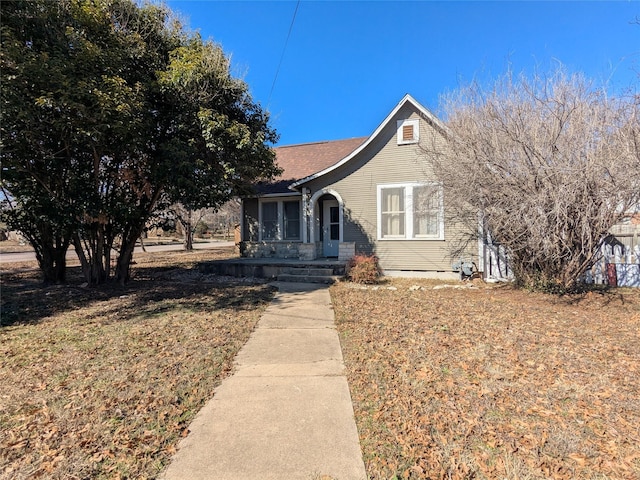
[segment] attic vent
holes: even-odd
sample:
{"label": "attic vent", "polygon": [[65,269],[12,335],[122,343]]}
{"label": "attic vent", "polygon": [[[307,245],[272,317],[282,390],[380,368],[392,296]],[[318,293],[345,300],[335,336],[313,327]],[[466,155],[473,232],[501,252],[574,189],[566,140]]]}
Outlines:
{"label": "attic vent", "polygon": [[402,140],[405,141],[410,141],[414,139],[414,134],[413,125],[403,125],[402,130]]}
{"label": "attic vent", "polygon": [[397,142],[399,145],[406,144],[417,143],[419,139],[419,122],[417,118],[412,120],[399,120],[397,123]]}

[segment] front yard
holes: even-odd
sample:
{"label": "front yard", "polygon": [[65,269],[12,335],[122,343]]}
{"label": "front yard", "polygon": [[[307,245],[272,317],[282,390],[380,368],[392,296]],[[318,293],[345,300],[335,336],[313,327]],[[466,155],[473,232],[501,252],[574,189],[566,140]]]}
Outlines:
{"label": "front yard", "polygon": [[512,290],[510,286],[477,285],[472,288],[443,288],[439,282],[395,280],[376,288],[363,288],[342,282],[331,289],[367,472],[371,479],[412,478],[447,479],[640,479],[640,290],[628,290],[561,298]]}
{"label": "front yard", "polygon": [[76,268],[70,271],[76,285],[40,287],[36,272],[2,273],[2,326],[0,330],[0,479],[49,478],[53,479],[154,478],[166,464],[194,415],[213,394],[214,388],[229,371],[235,354],[245,342],[273,294],[272,288],[262,285],[204,283],[191,269],[195,261],[232,254],[230,250],[145,255],[136,253],[135,281],[125,289],[115,286],[97,289],[82,289]]}
{"label": "front yard", "polygon": [[[622,290],[563,298],[517,291],[506,285],[447,286],[440,282],[396,279],[368,288],[341,282],[331,289],[367,471],[371,479],[620,479],[640,479],[640,290]],[[137,254],[133,283],[126,288],[82,289],[76,266],[71,271],[72,286],[42,288],[35,272],[3,268],[0,340],[0,479],[49,478],[153,478],[163,469],[196,412],[213,394],[214,388],[229,371],[235,354],[245,342],[274,291],[269,287],[201,278],[192,268],[197,261],[232,255],[231,250]]]}

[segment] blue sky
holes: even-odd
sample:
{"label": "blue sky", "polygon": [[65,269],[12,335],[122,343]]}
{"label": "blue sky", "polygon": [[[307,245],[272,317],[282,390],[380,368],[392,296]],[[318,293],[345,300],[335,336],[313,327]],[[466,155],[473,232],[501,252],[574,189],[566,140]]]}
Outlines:
{"label": "blue sky", "polygon": [[165,0],[166,4],[180,15],[190,28],[220,44],[231,57],[233,72],[247,82],[254,98],[271,113],[272,123],[280,135],[279,145],[369,136],[405,94],[409,93],[426,107],[439,114],[439,96],[473,79],[488,81],[510,68],[514,71],[550,70],[559,61],[571,72],[580,72],[599,82],[606,82],[612,92],[631,87],[637,89],[640,82],[640,25],[632,23],[640,18],[640,1],[578,2],[515,2],[357,1],[353,2],[301,1],[283,54],[297,3],[286,1],[277,2]]}

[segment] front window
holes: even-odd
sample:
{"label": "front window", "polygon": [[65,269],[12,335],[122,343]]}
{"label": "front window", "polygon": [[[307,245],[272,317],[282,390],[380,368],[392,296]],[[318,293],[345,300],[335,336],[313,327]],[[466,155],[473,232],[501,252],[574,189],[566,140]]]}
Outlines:
{"label": "front window", "polygon": [[382,197],[381,218],[382,228],[382,238],[395,237],[404,237],[405,231],[405,189],[402,187],[392,188],[383,188],[381,193]]}
{"label": "front window", "polygon": [[261,202],[260,214],[261,236],[261,241],[299,241],[301,238],[301,208],[299,200],[270,200]]}
{"label": "front window", "polygon": [[287,201],[283,203],[284,217],[284,226],[283,231],[285,240],[300,240],[300,202],[296,201]]}
{"label": "front window", "polygon": [[435,183],[409,183],[407,184],[383,185],[378,186],[378,239],[401,240],[444,240],[443,206],[442,197],[442,185]]}
{"label": "front window", "polygon": [[414,236],[418,237],[435,236],[439,236],[440,212],[440,190],[438,186],[434,185],[423,185],[413,187],[413,206]]}
{"label": "front window", "polygon": [[275,202],[262,203],[262,236],[263,240],[276,240],[278,237],[278,203]]}

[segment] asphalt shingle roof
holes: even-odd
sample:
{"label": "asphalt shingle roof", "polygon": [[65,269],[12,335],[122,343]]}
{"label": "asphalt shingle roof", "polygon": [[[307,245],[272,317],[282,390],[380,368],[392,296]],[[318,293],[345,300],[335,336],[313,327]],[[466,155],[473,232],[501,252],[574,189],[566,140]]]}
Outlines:
{"label": "asphalt shingle roof", "polygon": [[326,141],[284,146],[275,148],[277,165],[283,170],[281,175],[269,183],[260,182],[257,186],[257,191],[262,194],[285,193],[290,192],[288,186],[296,181],[323,170],[337,163],[363,144],[368,137],[360,137],[343,140]]}

